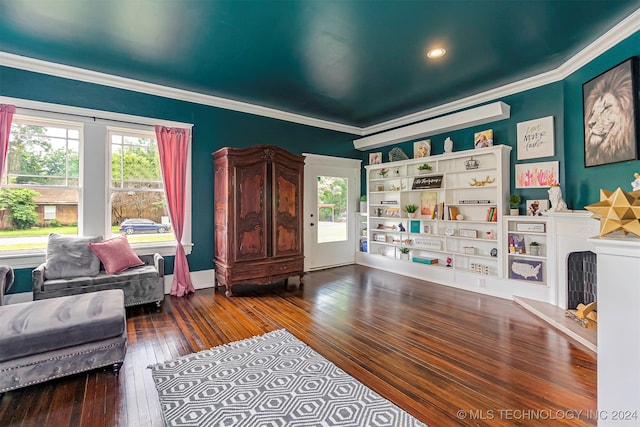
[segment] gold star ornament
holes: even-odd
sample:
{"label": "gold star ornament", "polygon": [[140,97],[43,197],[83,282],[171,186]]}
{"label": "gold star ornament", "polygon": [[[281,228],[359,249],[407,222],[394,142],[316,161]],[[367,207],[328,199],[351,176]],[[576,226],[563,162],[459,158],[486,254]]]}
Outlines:
{"label": "gold star ornament", "polygon": [[600,237],[617,231],[621,231],[626,235],[630,233],[640,237],[640,191],[626,192],[620,188],[612,192],[602,189],[600,191],[600,202],[594,203],[584,208],[594,213],[593,218],[600,220]]}

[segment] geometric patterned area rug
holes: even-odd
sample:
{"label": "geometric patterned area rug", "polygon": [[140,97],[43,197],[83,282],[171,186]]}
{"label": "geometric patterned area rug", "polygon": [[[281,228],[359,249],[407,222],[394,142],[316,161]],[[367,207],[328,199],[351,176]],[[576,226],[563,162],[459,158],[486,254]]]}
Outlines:
{"label": "geometric patterned area rug", "polygon": [[260,336],[220,346],[163,363],[150,366],[159,397],[165,422],[169,426],[290,426],[380,426],[397,427],[426,425],[365,386],[324,358],[283,328]]}

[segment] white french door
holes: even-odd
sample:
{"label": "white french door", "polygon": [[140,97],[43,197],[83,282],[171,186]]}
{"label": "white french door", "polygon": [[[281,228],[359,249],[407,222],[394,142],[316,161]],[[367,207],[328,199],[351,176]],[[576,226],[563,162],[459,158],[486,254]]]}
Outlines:
{"label": "white french door", "polygon": [[306,157],[304,174],[304,239],[305,271],[313,270],[354,263],[356,246],[356,225],[352,223],[360,195],[360,160],[349,159],[303,153]]}

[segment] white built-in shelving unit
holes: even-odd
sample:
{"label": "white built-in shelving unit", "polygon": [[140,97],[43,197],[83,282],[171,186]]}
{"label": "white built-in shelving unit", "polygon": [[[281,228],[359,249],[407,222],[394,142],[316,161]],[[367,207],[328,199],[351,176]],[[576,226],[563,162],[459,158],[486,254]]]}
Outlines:
{"label": "white built-in shelving unit", "polygon": [[[547,274],[555,275],[548,266],[554,239],[548,235],[548,217],[508,216],[510,181],[510,146],[498,145],[492,147],[448,153],[427,157],[365,166],[366,174],[368,209],[366,214],[367,252],[358,252],[357,263],[445,285],[507,298],[516,295],[543,301],[552,301]],[[527,245],[524,253],[509,253],[509,236],[517,235],[524,238],[525,246],[536,240],[542,247],[540,254],[534,256]],[[410,218],[404,207],[409,204],[417,205],[419,209],[414,218]],[[534,273],[539,263],[542,276],[534,279],[525,270],[530,267]],[[544,224],[544,232],[534,228],[523,231],[527,225]],[[443,214],[435,217],[430,213],[436,203]],[[516,278],[511,272],[515,261],[517,270],[525,274]],[[432,168],[425,173],[417,168],[426,163]],[[359,230],[365,229],[364,219],[359,222]]]}
{"label": "white built-in shelving unit", "polygon": [[[376,165],[367,165],[368,233],[368,251],[370,255],[384,257],[400,261],[423,264],[425,268],[443,268],[473,273],[483,276],[501,276],[502,264],[497,252],[502,245],[501,217],[507,205],[509,185],[509,154],[511,146],[498,146]],[[410,218],[404,207],[410,203],[419,207],[414,218]],[[431,170],[419,170],[418,165],[429,164]],[[403,247],[409,250],[408,256],[402,254]]]}

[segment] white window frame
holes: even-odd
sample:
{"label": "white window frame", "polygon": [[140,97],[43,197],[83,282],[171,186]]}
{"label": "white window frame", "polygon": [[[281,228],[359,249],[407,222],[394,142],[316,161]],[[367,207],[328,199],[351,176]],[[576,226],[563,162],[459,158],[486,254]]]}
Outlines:
{"label": "white window frame", "polygon": [[52,220],[56,219],[57,211],[56,206],[54,205],[44,205],[43,208],[43,219],[46,220]]}
{"label": "white window frame", "polygon": [[[79,153],[80,159],[80,180],[78,214],[79,224],[78,235],[88,236],[101,235],[107,238],[111,236],[111,206],[109,197],[111,185],[111,157],[108,133],[109,128],[114,128],[155,133],[154,125],[192,129],[194,125],[157,119],[66,106],[5,97],[0,97],[0,103],[16,105],[16,115],[36,118],[62,120],[79,124],[81,128]],[[192,143],[190,139],[188,148],[185,211],[185,221],[183,231],[182,243],[187,255],[191,253],[192,245],[192,212],[191,163]],[[0,254],[0,262],[16,268],[33,268],[45,261],[45,250],[38,252]],[[159,253],[164,256],[175,256],[176,241],[166,242],[143,243],[131,244],[137,254]]]}

